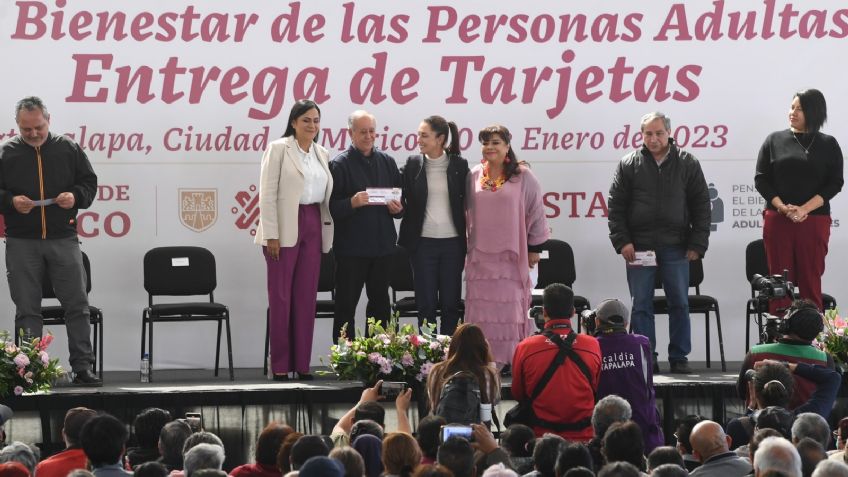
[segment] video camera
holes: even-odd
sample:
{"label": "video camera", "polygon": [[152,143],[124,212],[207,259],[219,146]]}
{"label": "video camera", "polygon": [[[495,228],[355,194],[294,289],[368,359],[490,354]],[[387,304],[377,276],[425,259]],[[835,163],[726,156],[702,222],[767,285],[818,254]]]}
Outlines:
{"label": "video camera", "polygon": [[596,335],[596,318],[597,314],[596,310],[589,309],[581,311],[579,317],[580,323],[586,334],[591,335]]}
{"label": "video camera", "polygon": [[[764,276],[756,273],[751,280],[751,286],[757,293],[758,309],[766,302],[776,299],[788,298],[794,302],[796,298],[794,291],[795,287],[793,283],[787,279],[788,270],[784,270],[782,275],[776,275]],[[763,332],[760,338],[762,343],[774,343],[784,334],[788,332],[789,327],[787,317],[780,317],[767,313],[763,313],[762,316],[764,320],[762,324]]]}
{"label": "video camera", "polygon": [[544,312],[542,306],[532,306],[528,311],[528,319],[533,321],[537,329],[536,334],[540,333],[545,327]]}

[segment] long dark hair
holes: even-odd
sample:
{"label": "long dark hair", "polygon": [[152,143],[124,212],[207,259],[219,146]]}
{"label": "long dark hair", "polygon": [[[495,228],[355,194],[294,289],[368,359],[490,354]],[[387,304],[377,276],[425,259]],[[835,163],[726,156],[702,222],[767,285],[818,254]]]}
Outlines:
{"label": "long dark hair", "polygon": [[448,155],[460,155],[459,133],[457,125],[452,121],[448,121],[442,116],[435,115],[427,117],[423,120],[435,133],[437,138],[443,135],[445,142],[443,147]]}
{"label": "long dark hair", "polygon": [[478,134],[478,139],[481,144],[489,139],[494,135],[499,136],[506,144],[510,146],[507,153],[507,157],[510,161],[504,163],[503,167],[503,171],[506,181],[520,174],[520,170],[519,166],[528,164],[524,161],[519,163],[511,145],[511,141],[512,135],[505,126],[496,124],[487,127],[481,130]]}
{"label": "long dark hair", "polygon": [[793,98],[797,96],[804,114],[807,132],[812,133],[818,132],[827,120],[827,110],[826,101],[821,91],[814,89],[806,89],[795,94]]}
{"label": "long dark hair", "polygon": [[490,383],[486,371],[494,360],[490,350],[489,345],[481,328],[475,324],[465,323],[457,328],[452,336],[445,364],[445,371],[447,376],[460,371],[469,371],[476,376],[481,389],[482,401],[491,403],[493,396],[489,396],[489,387],[485,384]]}
{"label": "long dark hair", "polygon": [[[295,130],[292,124],[295,121],[310,110],[315,108],[318,112],[320,117],[321,112],[319,107],[314,101],[307,99],[300,99],[292,107],[285,130],[282,137],[287,137],[295,135]],[[313,140],[313,142],[317,142],[320,133],[320,129]]]}

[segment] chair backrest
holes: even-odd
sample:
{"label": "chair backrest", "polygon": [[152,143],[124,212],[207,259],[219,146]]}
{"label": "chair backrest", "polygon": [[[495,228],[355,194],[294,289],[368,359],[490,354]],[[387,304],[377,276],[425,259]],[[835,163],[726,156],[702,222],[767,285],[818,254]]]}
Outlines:
{"label": "chair backrest", "polygon": [[409,254],[407,250],[400,246],[396,246],[393,257],[392,270],[390,280],[390,285],[394,293],[401,292],[414,291],[413,274]]}
{"label": "chair backrest", "polygon": [[[702,258],[694,261],[689,261],[689,279],[688,288],[696,288],[696,293],[700,294],[699,287],[703,280],[704,276]],[[655,289],[662,289],[661,274],[656,272],[655,277]]]}
{"label": "chair backrest", "polygon": [[542,289],[548,285],[554,283],[561,283],[571,287],[576,280],[576,274],[574,256],[572,248],[567,242],[556,239],[550,239],[542,245],[542,249],[548,253],[548,258],[539,261],[538,280],[535,288]]}
{"label": "chair backrest", "polygon": [[332,249],[326,253],[322,253],[321,259],[320,270],[318,285],[318,292],[333,292],[335,288],[335,265],[334,254]]}
{"label": "chair backrest", "polygon": [[144,275],[144,288],[151,297],[157,295],[174,296],[211,295],[216,287],[216,267],[214,255],[208,250],[202,247],[186,246],[158,247],[150,250],[145,254],[143,263]]}
{"label": "chair backrest", "polygon": [[750,282],[755,274],[768,275],[769,273],[765,248],[763,239],[758,239],[749,243],[746,248],[746,274],[748,282]]}
{"label": "chair backrest", "polygon": [[[46,269],[42,281],[42,298],[47,299],[52,299],[56,298],[52,283]],[[83,264],[86,276],[86,294],[90,293],[92,287],[91,282],[90,262],[86,253],[81,251]]]}

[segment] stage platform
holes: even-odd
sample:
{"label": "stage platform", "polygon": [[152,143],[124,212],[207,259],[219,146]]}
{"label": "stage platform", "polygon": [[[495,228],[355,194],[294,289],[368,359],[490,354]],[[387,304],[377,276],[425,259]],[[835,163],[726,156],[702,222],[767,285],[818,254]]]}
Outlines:
{"label": "stage platform", "polygon": [[[157,370],[153,383],[140,383],[138,372],[105,372],[103,388],[72,387],[69,383],[59,383],[51,392],[10,398],[5,402],[15,410],[15,417],[6,427],[10,439],[37,443],[46,455],[60,450],[63,446],[59,432],[66,409],[83,406],[108,412],[129,423],[140,410],[149,407],[159,407],[169,410],[174,417],[181,417],[187,412],[199,412],[203,415],[204,427],[220,436],[228,448],[227,465],[231,467],[250,460],[251,446],[264,425],[273,420],[288,422],[301,432],[329,434],[338,419],[359,399],[363,386],[361,382],[337,381],[334,376],[317,374],[314,381],[273,382],[264,377],[260,369],[236,369],[236,381],[229,381],[223,368],[217,379],[211,370]],[[721,372],[717,362],[709,370],[703,363],[693,362],[693,375],[660,374],[654,377],[658,406],[663,416],[666,436],[672,439],[675,420],[690,414],[699,414],[722,423],[742,412],[742,403],[736,398],[735,383],[740,363],[728,363],[728,372]],[[513,404],[509,390],[510,379],[506,377],[503,384],[503,401],[498,407],[498,415],[502,417]],[[393,404],[387,403],[387,430],[394,429],[395,422]],[[412,423],[418,422],[418,409],[413,409]]]}

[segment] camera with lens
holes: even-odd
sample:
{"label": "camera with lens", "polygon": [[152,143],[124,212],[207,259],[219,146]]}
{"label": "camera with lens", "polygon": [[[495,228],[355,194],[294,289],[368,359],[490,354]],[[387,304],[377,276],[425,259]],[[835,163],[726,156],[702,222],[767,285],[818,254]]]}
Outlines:
{"label": "camera with lens", "polygon": [[764,276],[756,273],[751,280],[751,287],[758,292],[757,298],[761,300],[766,300],[788,298],[795,301],[794,288],[794,284],[787,279],[788,270],[784,270],[782,275],[774,275]]}
{"label": "camera with lens", "polygon": [[533,321],[537,329],[537,333],[541,332],[545,327],[544,311],[542,306],[532,306],[528,312],[528,319]]}
{"label": "camera with lens", "polygon": [[580,323],[585,332],[590,335],[596,335],[596,320],[597,314],[596,310],[590,310],[584,310],[580,312],[580,318],[579,316]]}
{"label": "camera with lens", "polygon": [[762,314],[764,321],[762,334],[760,338],[762,343],[775,343],[783,335],[789,333],[789,325],[788,314],[783,317],[778,316],[767,313]]}

